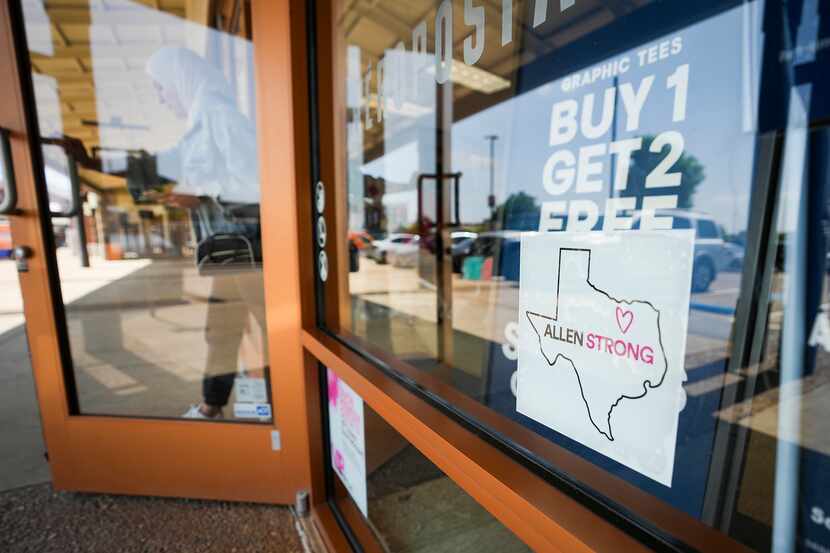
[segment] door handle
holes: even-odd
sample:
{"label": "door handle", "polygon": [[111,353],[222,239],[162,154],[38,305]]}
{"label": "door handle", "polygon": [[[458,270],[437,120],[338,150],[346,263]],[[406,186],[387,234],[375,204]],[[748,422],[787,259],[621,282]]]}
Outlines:
{"label": "door handle", "polygon": [[5,188],[0,188],[4,192],[0,206],[0,215],[14,215],[19,213],[17,206],[17,190],[12,161],[10,141],[10,131],[4,128],[0,128],[0,169],[2,172],[1,178],[5,184]]}
{"label": "door handle", "polygon": [[28,259],[32,257],[33,253],[32,249],[25,245],[15,246],[12,252],[12,259],[15,261],[17,270],[20,273],[28,272],[29,268],[28,263]]}

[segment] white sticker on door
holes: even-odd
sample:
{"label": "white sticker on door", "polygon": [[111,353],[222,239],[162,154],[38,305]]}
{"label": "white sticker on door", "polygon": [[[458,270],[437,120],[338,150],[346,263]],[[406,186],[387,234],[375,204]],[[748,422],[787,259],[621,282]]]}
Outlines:
{"label": "white sticker on door", "polygon": [[327,368],[327,381],[331,459],[333,468],[364,516],[368,516],[364,422],[363,399],[332,371]]}
{"label": "white sticker on door", "polygon": [[237,418],[267,420],[271,418],[272,414],[270,404],[264,403],[234,403],[234,416]]}
{"label": "white sticker on door", "polygon": [[612,233],[551,233],[522,236],[521,251],[517,411],[667,486],[671,486],[679,414],[686,402],[682,386],[685,380],[684,361],[694,249],[694,232],[680,230],[672,231],[636,231]]}
{"label": "white sticker on door", "polygon": [[266,380],[262,378],[244,377],[240,376],[235,379],[236,398],[238,402],[259,403],[267,403],[268,401],[266,386]]}

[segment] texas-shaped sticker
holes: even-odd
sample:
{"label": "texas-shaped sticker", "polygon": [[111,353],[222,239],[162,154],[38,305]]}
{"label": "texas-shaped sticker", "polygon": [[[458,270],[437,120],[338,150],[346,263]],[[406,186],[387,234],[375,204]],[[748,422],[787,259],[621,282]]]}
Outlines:
{"label": "texas-shaped sticker", "polygon": [[522,237],[521,252],[517,411],[665,485],[671,487],[679,414],[686,402],[682,386],[686,379],[684,363],[694,248],[694,232],[685,230],[665,231],[633,231],[610,233],[558,233],[528,234]]}

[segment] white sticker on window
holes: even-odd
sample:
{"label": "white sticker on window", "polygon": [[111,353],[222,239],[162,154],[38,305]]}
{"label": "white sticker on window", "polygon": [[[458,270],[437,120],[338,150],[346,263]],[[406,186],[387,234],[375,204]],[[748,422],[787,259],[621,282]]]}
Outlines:
{"label": "white sticker on window", "polygon": [[268,403],[266,383],[264,378],[238,377],[235,380],[236,400],[241,403]]}
{"label": "white sticker on window", "polygon": [[363,399],[332,371],[327,368],[327,380],[331,460],[333,468],[364,516],[368,517],[363,403]]}
{"label": "white sticker on window", "polygon": [[266,403],[234,403],[234,415],[236,418],[249,419],[258,419],[263,420],[271,418],[271,406]]}
{"label": "white sticker on window", "polygon": [[687,230],[670,231],[603,233],[553,233],[523,236],[521,246],[517,411],[665,485],[671,487],[679,413],[685,403],[682,386],[685,380],[684,363],[694,249],[694,233]]}

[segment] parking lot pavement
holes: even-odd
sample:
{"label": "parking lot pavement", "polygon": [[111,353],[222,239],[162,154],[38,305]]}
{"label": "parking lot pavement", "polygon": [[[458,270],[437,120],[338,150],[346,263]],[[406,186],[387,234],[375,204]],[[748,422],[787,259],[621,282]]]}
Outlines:
{"label": "parking lot pavement", "polygon": [[0,422],[0,489],[4,490],[46,481],[50,478],[48,464],[44,456],[45,450],[41,430],[38,407],[30,365],[25,333],[21,325],[0,334]]}
{"label": "parking lot pavement", "polygon": [[[518,283],[504,280],[466,280],[456,273],[452,275],[452,318],[454,330],[493,342],[506,343],[505,327],[511,321],[516,322],[518,315],[519,293]],[[436,324],[438,307],[436,290],[426,280],[419,278],[417,269],[396,267],[388,264],[380,265],[368,258],[361,258],[360,271],[350,274],[349,286],[351,294],[367,302],[388,308],[397,313],[416,318],[421,321]],[[707,292],[692,294],[687,343],[687,360],[705,354],[723,357],[726,352],[734,318],[732,313],[739,294],[740,273],[723,272],[719,274]],[[694,363],[688,370],[696,368]]]}

